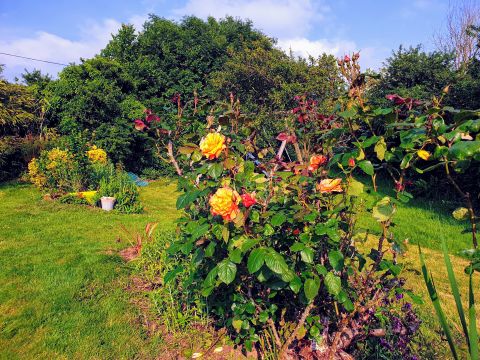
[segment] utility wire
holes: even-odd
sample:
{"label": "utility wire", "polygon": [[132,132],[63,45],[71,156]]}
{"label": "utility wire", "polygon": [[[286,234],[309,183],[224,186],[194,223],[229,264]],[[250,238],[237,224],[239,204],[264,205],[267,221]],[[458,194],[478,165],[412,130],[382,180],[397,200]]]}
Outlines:
{"label": "utility wire", "polygon": [[18,55],[1,52],[0,51],[0,55],[5,55],[20,58],[35,61],[47,63],[57,65],[64,66],[68,66],[68,64],[66,64],[55,62],[44,60],[27,57]]}

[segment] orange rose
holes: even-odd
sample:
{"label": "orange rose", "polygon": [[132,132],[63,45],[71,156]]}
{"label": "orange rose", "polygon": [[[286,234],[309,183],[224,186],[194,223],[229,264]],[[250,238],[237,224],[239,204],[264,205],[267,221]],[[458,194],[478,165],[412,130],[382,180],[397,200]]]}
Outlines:
{"label": "orange rose", "polygon": [[342,180],[343,179],[338,178],[336,179],[325,179],[321,181],[318,185],[318,188],[321,193],[342,192],[343,190],[341,186]]}
{"label": "orange rose", "polygon": [[227,221],[231,221],[236,218],[240,211],[238,205],[241,199],[239,194],[234,190],[228,187],[223,187],[218,189],[217,189],[216,193],[210,198],[209,203],[211,208],[210,210],[212,215],[220,215],[223,219]]}
{"label": "orange rose", "polygon": [[201,141],[200,144],[200,149],[202,153],[206,157],[211,160],[219,157],[222,151],[226,148],[225,141],[225,136],[216,132],[207,134]]}
{"label": "orange rose", "polygon": [[308,168],[309,171],[314,171],[318,169],[318,167],[322,166],[323,165],[327,162],[327,157],[323,155],[315,155],[310,158],[310,162]]}

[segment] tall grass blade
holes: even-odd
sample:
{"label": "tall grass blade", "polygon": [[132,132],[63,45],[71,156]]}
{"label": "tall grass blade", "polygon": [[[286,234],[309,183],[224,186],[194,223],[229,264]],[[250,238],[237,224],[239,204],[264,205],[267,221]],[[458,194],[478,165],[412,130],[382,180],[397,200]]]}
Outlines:
{"label": "tall grass blade", "polygon": [[469,326],[470,344],[469,349],[470,347],[470,356],[472,360],[480,359],[479,354],[479,341],[476,322],[476,316],[474,295],[472,281],[473,271],[474,270],[470,271],[469,286],[469,312],[468,310],[469,318]]}
{"label": "tall grass blade", "polygon": [[431,276],[428,272],[425,262],[423,254],[421,251],[420,245],[418,245],[422,272],[427,289],[441,326],[444,332],[446,337],[452,354],[454,359],[456,360],[460,359],[458,357],[456,348],[453,339],[450,328],[447,322],[439,301],[438,293],[437,292]]}
{"label": "tall grass blade", "polygon": [[445,238],[442,238],[442,248],[445,262],[446,266],[451,289],[456,305],[462,327],[466,340],[467,346],[470,347],[469,334],[464,311],[459,290],[451,262],[446,245]]}

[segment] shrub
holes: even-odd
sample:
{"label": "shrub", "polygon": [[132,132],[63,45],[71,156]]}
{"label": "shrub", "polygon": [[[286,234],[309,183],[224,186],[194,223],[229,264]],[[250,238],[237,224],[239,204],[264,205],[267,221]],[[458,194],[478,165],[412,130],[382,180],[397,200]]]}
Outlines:
{"label": "shrub", "polygon": [[140,204],[138,187],[130,178],[126,172],[122,169],[116,169],[111,163],[104,168],[104,175],[100,181],[99,188],[96,196],[97,202],[102,196],[115,197],[116,200],[115,205],[115,209],[120,212],[127,213],[139,213],[143,211],[142,205]]}
{"label": "shrub", "polygon": [[[392,312],[406,291],[398,275],[402,266],[385,256],[387,242],[396,243],[389,230],[396,204],[386,196],[372,210],[372,214],[382,226],[383,232],[376,237],[378,244],[369,254],[363,254],[355,245],[355,240],[366,236],[355,227],[355,213],[365,186],[354,177],[355,170],[360,169],[374,177],[372,163],[362,159],[362,143],[344,154],[334,153],[336,148],[351,138],[349,130],[338,131],[344,124],[318,113],[314,102],[299,98],[300,107],[285,119],[286,130],[276,138],[282,142],[276,155],[259,162],[252,154],[262,154],[251,135],[252,128],[238,126],[238,113],[229,116],[230,122],[219,127],[220,131],[203,129],[203,133],[188,135],[190,142],[178,149],[182,163],[176,164],[171,146],[167,148],[179,174],[179,189],[183,191],[177,201],[177,207],[185,211],[179,222],[181,237],[169,247],[169,253],[191,259],[173,269],[164,276],[167,284],[179,274],[192,274],[178,285],[207,297],[206,306],[219,325],[227,327],[235,341],[249,350],[255,345],[264,352],[274,352],[281,359],[291,354],[310,354],[314,343],[320,356],[342,357],[353,354],[362,342],[383,337],[388,329],[406,345],[398,350],[400,358],[411,358],[410,340],[415,336],[417,320],[409,317],[407,312]],[[297,159],[287,162],[281,159],[287,146],[292,148]],[[170,133],[157,130],[157,134],[163,134],[162,142],[168,142]],[[209,120],[208,128],[214,129],[214,118]],[[410,326],[413,330],[407,334],[402,329]],[[316,145],[317,139],[323,139],[323,146]],[[162,126],[161,122],[150,126]]]}
{"label": "shrub", "polygon": [[62,193],[72,191],[79,191],[83,189],[83,181],[79,164],[68,150],[64,150],[57,148],[52,149],[41,153],[39,158],[33,158],[28,165],[28,169],[31,182],[37,186],[56,193]]}

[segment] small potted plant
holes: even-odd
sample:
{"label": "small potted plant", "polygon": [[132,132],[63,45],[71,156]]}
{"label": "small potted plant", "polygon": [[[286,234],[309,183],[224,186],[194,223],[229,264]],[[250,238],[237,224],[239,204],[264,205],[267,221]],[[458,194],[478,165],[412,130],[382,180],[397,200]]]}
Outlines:
{"label": "small potted plant", "polygon": [[102,210],[109,211],[113,210],[113,209],[116,199],[115,197],[107,196],[103,196],[100,198]]}
{"label": "small potted plant", "polygon": [[100,196],[101,208],[106,211],[110,211],[113,210],[116,200],[114,196],[116,192],[115,189],[114,178],[111,176],[104,178],[100,181],[100,187],[98,192]]}

